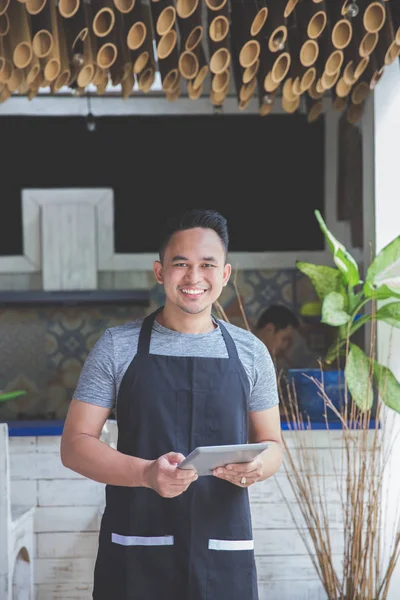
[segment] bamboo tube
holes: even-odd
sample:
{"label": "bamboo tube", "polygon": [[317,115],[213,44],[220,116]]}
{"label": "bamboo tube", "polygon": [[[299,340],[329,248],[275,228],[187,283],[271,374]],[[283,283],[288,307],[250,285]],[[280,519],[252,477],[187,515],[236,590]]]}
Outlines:
{"label": "bamboo tube", "polygon": [[50,0],[27,0],[26,5],[26,11],[30,14],[30,18],[32,41],[32,45],[33,53],[39,58],[44,58],[50,54],[54,42],[51,32]]}
{"label": "bamboo tube", "polygon": [[211,81],[211,89],[216,93],[224,92],[228,90],[230,83],[230,71],[226,70],[216,75],[213,75]]}
{"label": "bamboo tube", "polygon": [[197,58],[195,54],[191,51],[186,50],[180,54],[178,62],[178,69],[181,74],[185,79],[190,80],[195,78],[198,72],[199,68],[199,63]]}
{"label": "bamboo tube", "polygon": [[181,93],[180,87],[178,87],[171,92],[167,92],[166,91],[165,96],[168,102],[173,102],[177,100],[180,97]]}
{"label": "bamboo tube", "polygon": [[135,78],[132,70],[130,70],[126,77],[122,80],[121,86],[122,94],[122,98],[125,100],[130,96],[133,90],[133,88],[135,84]]}
{"label": "bamboo tube", "polygon": [[327,90],[333,88],[336,84],[340,76],[340,70],[337,71],[337,72],[332,75],[330,75],[325,72],[322,74],[321,79],[321,85],[324,90]]}
{"label": "bamboo tube", "polygon": [[7,13],[3,13],[5,14],[0,15],[0,37],[4,37],[4,36],[8,35],[10,28],[10,21]]}
{"label": "bamboo tube", "polygon": [[187,89],[189,98],[192,100],[197,100],[201,95],[203,91],[203,87],[202,85],[196,88],[193,85],[193,81],[188,81]]}
{"label": "bamboo tube", "polygon": [[323,89],[320,93],[317,89],[317,81],[315,80],[312,85],[308,91],[308,94],[312,100],[318,100],[322,98],[324,94],[324,93]]}
{"label": "bamboo tube", "polygon": [[311,39],[317,39],[323,32],[327,24],[327,14],[325,8],[325,3],[321,4],[317,4],[313,2],[300,2],[294,14],[298,23],[299,31],[302,35],[302,41],[305,41],[306,35]]}
{"label": "bamboo tube", "polygon": [[0,103],[2,103],[6,101],[11,95],[11,91],[9,90],[7,86],[1,91],[0,96]]}
{"label": "bamboo tube", "polygon": [[249,9],[253,12],[251,24],[250,28],[250,32],[251,36],[256,37],[262,35],[264,27],[268,17],[268,12],[269,10],[267,5],[266,0],[253,0],[253,3],[251,3]]}
{"label": "bamboo tube", "polygon": [[365,103],[360,103],[356,105],[350,103],[346,111],[346,117],[349,123],[354,124],[358,123],[362,117],[364,111],[365,105]]}
{"label": "bamboo tube", "polygon": [[335,89],[336,96],[340,98],[344,98],[348,96],[352,88],[352,85],[346,83],[343,76],[338,79],[338,80],[336,84]]}
{"label": "bamboo tube", "polygon": [[193,81],[193,87],[196,88],[202,86],[204,82],[209,71],[209,68],[207,64],[200,68],[198,73],[196,77]]}
{"label": "bamboo tube", "polygon": [[293,12],[298,4],[300,0],[286,0],[286,5],[284,9],[284,17],[285,19],[289,17]]}
{"label": "bamboo tube", "polygon": [[158,43],[157,48],[158,63],[161,77],[163,90],[168,91],[173,88],[179,76],[178,64],[177,33],[175,29],[170,29],[165,35],[161,37]]}
{"label": "bamboo tube", "polygon": [[6,83],[10,78],[12,76],[13,66],[11,58],[11,54],[9,48],[9,43],[8,45],[9,40],[6,38],[0,37],[0,83]]}
{"label": "bamboo tube", "polygon": [[314,122],[319,118],[323,111],[323,105],[321,100],[316,100],[312,105],[308,111],[307,120],[310,124]]}
{"label": "bamboo tube", "polygon": [[24,74],[23,70],[18,68],[14,67],[12,71],[12,75],[11,76],[8,80],[6,84],[9,91],[12,93],[16,92],[23,81],[24,75]]}
{"label": "bamboo tube", "polygon": [[272,80],[276,83],[280,83],[286,76],[289,70],[290,66],[291,58],[289,52],[281,52],[277,56],[271,69],[271,76]]}
{"label": "bamboo tube", "polygon": [[[197,81],[192,84],[196,88],[203,84],[204,80],[209,69],[208,68],[207,60],[204,49],[201,36],[196,35],[196,29],[191,31],[193,35],[188,37],[188,38],[185,44],[191,46],[187,49],[194,53],[197,59],[198,63],[198,70],[195,77]],[[202,72],[199,79],[198,78],[200,71]]]}
{"label": "bamboo tube", "polygon": [[303,93],[309,89],[310,89],[316,78],[316,68],[314,67],[310,67],[310,68],[306,70],[302,77],[300,81],[300,85],[301,93]]}
{"label": "bamboo tube", "polygon": [[28,86],[30,86],[34,80],[35,80],[41,69],[39,59],[35,56],[33,56],[31,63],[24,70],[25,79]]}
{"label": "bamboo tube", "polygon": [[276,92],[273,92],[269,94],[265,94],[264,90],[259,90],[259,112],[260,116],[264,117],[270,114],[272,110],[275,98]]}
{"label": "bamboo tube", "polygon": [[67,46],[69,49],[73,50],[78,46],[79,42],[83,43],[92,25],[93,16],[92,15],[91,6],[82,0],[59,0],[58,8],[61,16],[68,21],[64,25],[65,34]]}
{"label": "bamboo tube", "polygon": [[370,91],[370,87],[366,81],[361,81],[356,83],[351,93],[351,100],[354,105],[360,104],[364,102]]}
{"label": "bamboo tube", "polygon": [[373,53],[378,63],[378,67],[380,68],[384,65],[391,64],[388,61],[390,53],[390,49],[393,43],[395,43],[395,30],[393,24],[392,18],[390,13],[388,13],[387,17],[379,33],[378,40],[375,49]]}
{"label": "bamboo tube", "polygon": [[98,11],[94,13],[93,18],[92,25],[93,33],[98,37],[104,38],[109,36],[114,27],[115,23],[115,14],[113,10],[108,6],[102,6]]}
{"label": "bamboo tube", "polygon": [[293,102],[297,96],[294,92],[293,89],[293,80],[291,77],[287,77],[282,87],[282,96],[289,102]]}
{"label": "bamboo tube", "polygon": [[360,42],[359,49],[359,53],[361,57],[365,57],[371,54],[375,49],[377,45],[379,37],[379,34],[374,32],[367,32],[362,38]]}
{"label": "bamboo tube", "polygon": [[38,14],[44,9],[47,2],[47,0],[26,0],[25,5],[27,11],[31,16],[34,15]]}
{"label": "bamboo tube", "polygon": [[10,3],[10,0],[0,0],[0,16],[4,14],[7,10]]}
{"label": "bamboo tube", "polygon": [[299,55],[300,63],[305,67],[309,67],[313,65],[316,61],[318,57],[319,53],[319,48],[318,44],[315,40],[309,39],[301,46]]}
{"label": "bamboo tube", "polygon": [[273,2],[268,4],[268,17],[263,30],[263,38],[268,40],[268,47],[271,52],[277,52],[283,50],[284,48],[287,37],[287,29],[285,15],[284,17],[285,5],[281,2]]}
{"label": "bamboo tube", "polygon": [[320,53],[319,55],[317,73],[322,67],[322,71],[326,71],[327,75],[334,75],[342,66],[344,59],[344,51],[338,49],[333,45],[328,27],[326,27],[323,33],[320,37],[319,42]]}
{"label": "bamboo tube", "polygon": [[31,62],[33,54],[31,39],[30,25],[28,19],[28,15],[24,6],[19,2],[11,2],[9,6],[7,14],[10,22],[12,25],[9,30],[10,44],[13,62],[16,67],[22,69],[26,67]]}
{"label": "bamboo tube", "polygon": [[181,46],[185,47],[186,40],[194,28],[202,25],[201,14],[201,6],[200,0],[176,0],[176,10],[178,29],[180,34]]}
{"label": "bamboo tube", "polygon": [[173,0],[150,0],[150,4],[151,18],[156,44],[158,44],[162,36],[169,32],[172,28],[176,28],[176,9]]}
{"label": "bamboo tube", "polygon": [[300,97],[296,96],[294,100],[290,101],[282,95],[281,103],[283,110],[287,113],[291,114],[297,111],[299,107],[300,103]]}
{"label": "bamboo tube", "polygon": [[239,63],[244,68],[248,67],[255,63],[259,57],[260,51],[260,42],[256,39],[252,39],[250,33],[252,22],[252,15],[247,9],[246,0],[235,0],[235,2],[231,4],[232,15],[231,24],[231,38],[236,50],[239,54]]}
{"label": "bamboo tube", "polygon": [[53,39],[53,44],[50,52],[46,57],[45,61],[44,74],[45,79],[51,83],[54,82],[60,73],[61,68],[60,49],[60,44],[59,27],[57,10],[54,2],[49,2],[51,25],[51,32]]}
{"label": "bamboo tube", "polygon": [[390,18],[393,24],[394,31],[395,35],[395,38],[397,45],[400,45],[400,6],[398,2],[394,2],[392,0],[386,4],[387,18]]}
{"label": "bamboo tube", "polygon": [[143,91],[144,93],[148,93],[150,90],[154,82],[155,78],[155,71],[152,67],[148,67],[140,74],[138,80],[138,84],[139,90]]}
{"label": "bamboo tube", "polygon": [[212,73],[217,74],[225,70],[230,67],[231,61],[231,54],[228,49],[224,48],[220,48],[213,54],[210,60],[209,66]]}
{"label": "bamboo tube", "polygon": [[223,106],[227,94],[225,92],[217,93],[213,92],[211,89],[210,94],[210,98],[211,102],[213,105],[218,107]]}
{"label": "bamboo tube", "polygon": [[96,63],[103,69],[107,69],[111,67],[114,63],[116,61],[118,52],[117,47],[114,43],[107,42],[100,46],[97,52],[96,59]]}
{"label": "bamboo tube", "polygon": [[362,10],[363,24],[366,31],[372,33],[377,33],[383,27],[386,17],[386,12],[385,5],[380,2],[375,1],[368,4],[369,5],[362,4]]}
{"label": "bamboo tube", "polygon": [[326,3],[327,21],[327,27],[329,31],[332,44],[337,49],[342,50],[348,46],[351,40],[353,33],[353,29],[352,20],[342,13],[343,4],[343,0],[338,1],[340,2],[333,2],[329,1]]}
{"label": "bamboo tube", "polygon": [[244,84],[248,83],[257,75],[260,65],[260,60],[258,59],[256,63],[254,63],[249,67],[243,70],[242,77],[242,81]]}
{"label": "bamboo tube", "polygon": [[346,96],[344,97],[337,97],[333,99],[332,105],[333,109],[338,112],[342,112],[346,109],[348,101],[348,97]]}

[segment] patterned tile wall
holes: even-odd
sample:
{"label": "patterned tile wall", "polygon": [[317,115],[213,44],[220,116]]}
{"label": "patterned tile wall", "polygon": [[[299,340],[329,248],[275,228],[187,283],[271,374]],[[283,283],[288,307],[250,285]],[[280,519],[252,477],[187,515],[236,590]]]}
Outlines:
{"label": "patterned tile wall", "polygon": [[[164,293],[162,287],[157,284],[153,276],[149,274],[151,301],[149,307],[61,307],[29,309],[0,309],[0,389],[9,391],[22,388],[28,391],[27,395],[0,406],[0,419],[60,419],[64,418],[83,363],[90,349],[106,328],[143,316],[164,303]],[[273,271],[249,270],[234,273],[230,282],[223,292],[220,302],[229,321],[241,327],[245,327],[236,290],[240,295],[250,327],[254,326],[260,312],[270,304],[284,304],[297,314],[302,303],[316,298],[307,278],[294,269]],[[297,334],[290,358],[290,366],[312,366],[318,354],[322,353],[325,342],[324,334],[318,323],[304,323]]]}

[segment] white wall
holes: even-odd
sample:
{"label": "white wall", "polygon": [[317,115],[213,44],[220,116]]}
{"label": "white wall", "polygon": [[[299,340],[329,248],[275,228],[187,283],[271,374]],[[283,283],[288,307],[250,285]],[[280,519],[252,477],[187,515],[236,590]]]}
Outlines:
{"label": "white wall", "polygon": [[[386,68],[382,78],[375,90],[374,114],[375,124],[374,153],[375,171],[375,228],[376,250],[378,252],[396,237],[400,235],[400,188],[399,174],[400,164],[399,160],[400,118],[400,76],[399,63],[397,61]],[[388,473],[387,484],[388,515],[387,520],[387,536],[388,542],[392,539],[393,531],[397,522],[400,497],[400,473],[398,461],[400,454],[400,417],[392,411],[388,411],[388,421],[386,427],[388,446],[393,443],[391,467]],[[394,329],[383,323],[378,323],[378,359],[380,363],[385,364],[392,370],[398,381],[400,381],[400,329]],[[397,600],[399,596],[400,582],[400,561],[395,571],[388,600]],[[400,280],[400,264],[397,265],[397,275]]]}

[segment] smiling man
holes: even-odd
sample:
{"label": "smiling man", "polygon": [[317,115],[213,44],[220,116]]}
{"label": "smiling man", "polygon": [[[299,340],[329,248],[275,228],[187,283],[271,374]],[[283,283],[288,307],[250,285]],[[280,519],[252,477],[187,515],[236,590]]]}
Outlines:
{"label": "smiling man", "polygon": [[[226,219],[217,212],[209,210],[190,210],[174,217],[167,223],[161,243],[159,260],[154,262],[154,272],[166,295],[165,305],[146,317],[106,331],[87,358],[67,416],[62,438],[61,455],[64,465],[85,476],[106,484],[106,507],[102,519],[94,578],[93,599],[98,600],[216,600],[257,600],[258,594],[248,487],[271,476],[279,469],[282,459],[281,436],[275,368],[265,346],[253,333],[213,318],[212,307],[230,278],[231,266],[227,262],[228,234]],[[210,476],[197,477],[196,471],[182,471],[176,467],[196,446],[235,444],[270,441],[272,445],[252,462],[219,468]],[[112,408],[117,408],[118,444],[116,451],[99,440],[102,428]]]}

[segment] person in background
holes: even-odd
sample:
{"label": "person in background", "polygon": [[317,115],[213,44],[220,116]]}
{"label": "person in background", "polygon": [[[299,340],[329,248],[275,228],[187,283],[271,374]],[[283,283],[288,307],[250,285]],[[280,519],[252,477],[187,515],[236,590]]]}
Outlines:
{"label": "person in background", "polygon": [[[166,224],[154,270],[156,280],[165,290],[165,304],[145,318],[107,329],[87,357],[65,421],[61,443],[61,460],[64,465],[86,477],[106,484],[106,505],[101,524],[98,551],[94,574],[93,600],[258,600],[257,578],[248,487],[273,476],[282,464],[282,438],[275,368],[265,345],[251,332],[214,318],[211,310],[230,278],[231,266],[227,261],[228,233],[226,219],[216,211],[194,209],[175,216]],[[228,465],[214,470],[212,475],[199,477],[195,470],[180,470],[177,466],[195,447],[270,441],[270,447],[251,462]],[[100,440],[101,430],[114,407],[117,415],[118,444],[116,450]]]}
{"label": "person in background", "polygon": [[298,319],[290,309],[283,305],[271,305],[260,314],[254,329],[254,333],[266,346],[273,360],[276,361],[285,356],[292,346],[295,332],[299,327],[300,324]]}

